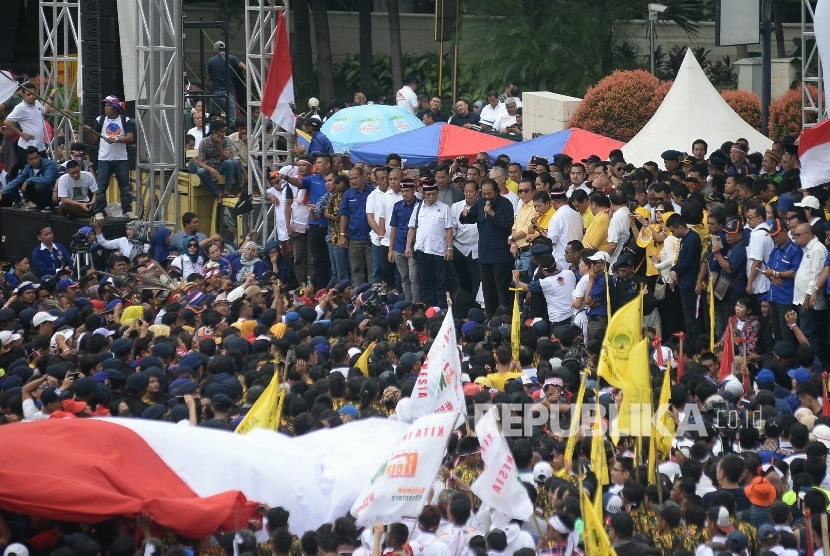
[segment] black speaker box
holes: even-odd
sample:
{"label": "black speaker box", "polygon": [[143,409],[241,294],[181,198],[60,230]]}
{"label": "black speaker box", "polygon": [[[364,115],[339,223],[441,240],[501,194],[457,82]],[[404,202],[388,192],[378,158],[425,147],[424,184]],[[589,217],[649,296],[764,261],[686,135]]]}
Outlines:
{"label": "black speaker box", "polygon": [[[69,250],[72,236],[82,227],[89,224],[89,220],[81,219],[67,219],[56,212],[47,214],[15,208],[1,208],[0,213],[0,259],[7,260],[14,254],[20,254],[31,256],[32,251],[41,244],[37,239],[37,229],[43,223],[50,223],[54,236],[54,241],[63,245]],[[126,223],[130,220],[125,218],[108,218],[101,223],[102,231],[107,238],[126,237]]]}
{"label": "black speaker box", "polygon": [[121,69],[121,64],[120,49],[114,48],[114,44],[110,43],[102,43],[87,41],[82,41],[82,58],[84,66],[92,66],[104,69]]}
{"label": "black speaker box", "polygon": [[118,69],[104,69],[96,67],[83,67],[83,89],[84,93],[99,93],[98,104],[100,105],[101,101],[105,96],[112,95],[123,97],[123,83],[122,72]]}
{"label": "black speaker box", "polygon": [[116,17],[100,17],[96,15],[81,15],[81,32],[82,42],[112,43],[114,46],[119,40],[117,22]]}
{"label": "black speaker box", "polygon": [[[89,92],[84,92],[82,100],[83,109],[82,118],[87,125],[103,114],[103,106],[102,99],[107,95],[102,95],[97,92],[88,89]],[[86,88],[86,84],[84,84],[84,88]]]}
{"label": "black speaker box", "polygon": [[112,17],[116,16],[116,2],[113,0],[81,0],[80,5],[80,13],[83,15],[88,14],[93,15],[97,15],[101,17]]}

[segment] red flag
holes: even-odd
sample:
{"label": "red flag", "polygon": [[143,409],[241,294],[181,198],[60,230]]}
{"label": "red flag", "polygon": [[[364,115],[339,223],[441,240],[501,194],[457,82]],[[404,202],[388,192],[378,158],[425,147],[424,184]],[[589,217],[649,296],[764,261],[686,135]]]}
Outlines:
{"label": "red flag", "polygon": [[828,374],[825,370],[823,373],[823,405],[822,412],[823,416],[830,416],[830,397],[828,397]]}
{"label": "red flag", "polygon": [[274,51],[268,71],[261,102],[261,111],[279,126],[288,132],[294,132],[296,118],[290,106],[294,101],[293,79],[291,59],[284,13],[280,11],[275,38]]}
{"label": "red flag", "polygon": [[830,123],[825,122],[804,130],[801,135],[799,142],[799,155],[802,171],[800,176],[802,185],[805,189],[818,186],[830,180],[830,167],[828,163],[830,159]]}
{"label": "red flag", "polygon": [[662,349],[661,342],[661,338],[656,336],[653,341],[652,345],[656,351],[656,363],[661,369],[664,365]]}
{"label": "red flag", "polygon": [[734,360],[734,350],[733,329],[734,317],[729,320],[727,326],[726,339],[725,339],[720,361],[719,380],[721,383],[731,374]]}

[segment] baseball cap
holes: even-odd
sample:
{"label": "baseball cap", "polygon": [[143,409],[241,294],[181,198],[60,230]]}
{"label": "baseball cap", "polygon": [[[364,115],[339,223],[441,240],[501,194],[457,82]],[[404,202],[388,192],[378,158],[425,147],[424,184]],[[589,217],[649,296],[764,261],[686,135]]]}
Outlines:
{"label": "baseball cap", "polygon": [[349,416],[354,419],[358,419],[358,412],[354,405],[348,404],[343,406],[338,410],[338,414],[344,414]]}
{"label": "baseball cap", "polygon": [[598,155],[592,154],[586,158],[581,160],[584,163],[598,163],[602,161],[600,157]]}
{"label": "baseball cap", "polygon": [[810,380],[811,376],[810,371],[803,367],[801,367],[788,371],[788,375],[795,380],[799,385],[804,384]]}
{"label": "baseball cap", "polygon": [[534,465],[533,470],[533,476],[535,481],[540,483],[544,483],[547,479],[551,477],[553,473],[551,465],[545,461],[539,461]]}
{"label": "baseball cap", "polygon": [[816,441],[820,442],[829,448],[830,448],[830,427],[824,424],[820,424],[813,427],[812,433]]}
{"label": "baseball cap", "polygon": [[603,251],[599,251],[587,259],[595,262],[605,262],[606,264],[610,264],[610,257],[608,253]]}
{"label": "baseball cap", "polygon": [[33,327],[41,326],[40,325],[45,322],[54,322],[59,318],[46,312],[41,311],[36,314],[32,320]]}
{"label": "baseball cap", "polygon": [[737,218],[729,218],[726,222],[723,229],[727,234],[736,234],[741,232],[741,228],[740,223]]}
{"label": "baseball cap", "polygon": [[736,530],[732,522],[728,510],[723,506],[713,506],[708,509],[707,516],[711,522],[715,523],[718,529],[725,533],[730,534]]}
{"label": "baseball cap", "polygon": [[224,51],[226,47],[224,42],[220,40],[221,41],[216,41],[214,44],[214,49],[218,51]]}
{"label": "baseball cap", "polygon": [[799,207],[806,208],[810,208],[816,210],[820,210],[820,204],[817,198],[813,196],[807,196],[803,197],[802,201],[794,203],[794,206]]}
{"label": "baseball cap", "polygon": [[316,97],[313,97],[309,98],[308,103],[309,108],[315,108],[319,107],[320,101]]}
{"label": "baseball cap", "polygon": [[728,536],[725,545],[728,549],[734,552],[739,552],[745,550],[748,546],[748,537],[743,533],[739,531],[732,531]]}
{"label": "baseball cap", "polygon": [[787,230],[786,224],[780,219],[775,219],[767,221],[768,230],[767,233],[769,236],[773,236],[783,231]]}
{"label": "baseball cap", "polygon": [[775,527],[769,524],[766,524],[761,526],[758,530],[758,538],[762,541],[766,541],[775,539],[779,537],[779,532],[775,528]]}
{"label": "baseball cap", "polygon": [[24,545],[20,543],[12,543],[6,547],[3,556],[29,556],[29,552],[28,548]]}
{"label": "baseball cap", "polygon": [[57,287],[57,291],[63,292],[70,288],[78,287],[78,283],[70,278],[62,278],[58,283]]}
{"label": "baseball cap", "polygon": [[676,150],[666,150],[661,155],[662,160],[679,160],[682,155],[682,153]]}

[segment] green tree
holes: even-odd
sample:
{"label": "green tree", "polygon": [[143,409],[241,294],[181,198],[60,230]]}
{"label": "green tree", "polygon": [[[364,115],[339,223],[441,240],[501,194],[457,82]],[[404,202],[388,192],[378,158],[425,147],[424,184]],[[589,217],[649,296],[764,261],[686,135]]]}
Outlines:
{"label": "green tree", "polygon": [[[471,65],[470,69],[476,77],[476,85],[483,89],[494,87],[499,90],[507,80],[514,80],[525,90],[551,90],[581,97],[590,85],[617,69],[632,69],[640,66],[639,52],[633,47],[626,33],[624,23],[630,19],[647,19],[647,0],[593,0],[589,2],[574,0],[466,0],[465,11],[469,17],[465,18],[465,39],[475,44],[475,49],[465,54]],[[691,17],[698,12],[698,0],[663,0],[671,8],[660,17],[678,23],[691,35],[698,30]]]}

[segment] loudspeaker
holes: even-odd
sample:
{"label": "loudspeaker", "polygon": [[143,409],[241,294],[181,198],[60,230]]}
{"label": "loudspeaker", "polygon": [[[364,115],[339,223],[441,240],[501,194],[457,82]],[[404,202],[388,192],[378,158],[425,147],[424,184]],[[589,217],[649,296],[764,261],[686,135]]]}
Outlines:
{"label": "loudspeaker", "polygon": [[[101,95],[96,91],[92,91],[86,92],[82,95],[82,102],[83,110],[82,117],[85,123],[88,124],[103,114],[103,105],[102,100],[105,95]],[[86,84],[83,85],[86,89]]]}
{"label": "loudspeaker", "polygon": [[116,13],[115,7],[117,3],[111,0],[81,0],[80,7],[81,14],[96,14],[101,17],[114,17]]}
{"label": "loudspeaker", "polygon": [[101,101],[105,96],[114,94],[123,98],[123,81],[120,69],[107,69],[96,67],[83,67],[83,83],[84,93],[99,93],[98,104],[100,105]]}
{"label": "loudspeaker", "polygon": [[118,34],[117,19],[114,17],[100,17],[96,15],[81,14],[81,36],[83,42],[118,43]]}
{"label": "loudspeaker", "polygon": [[84,66],[91,66],[106,69],[121,69],[121,63],[120,50],[113,47],[113,44],[87,41],[82,41],[82,58]]}
{"label": "loudspeaker", "polygon": [[[0,259],[7,260],[14,254],[21,254],[31,257],[31,252],[41,244],[37,239],[37,229],[42,223],[47,223],[51,226],[54,236],[54,241],[63,245],[69,250],[72,236],[82,227],[89,224],[89,220],[81,219],[68,219],[56,213],[46,214],[14,208],[1,208],[0,213]],[[102,231],[107,238],[126,237],[126,225],[129,219],[123,218],[108,218],[101,223]]]}

